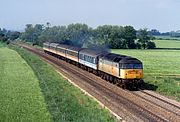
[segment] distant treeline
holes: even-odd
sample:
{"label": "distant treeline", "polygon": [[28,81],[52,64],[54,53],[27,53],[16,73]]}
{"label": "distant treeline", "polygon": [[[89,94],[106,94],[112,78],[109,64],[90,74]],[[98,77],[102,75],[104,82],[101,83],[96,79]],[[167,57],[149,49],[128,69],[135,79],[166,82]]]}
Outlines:
{"label": "distant treeline", "polygon": [[149,41],[155,38],[148,34],[147,29],[144,29],[136,30],[131,26],[122,26],[108,25],[98,26],[98,27],[94,29],[85,24],[81,24],[79,23],[75,24],[71,24],[67,26],[51,26],[50,23],[46,23],[46,25],[41,24],[37,24],[33,26],[32,24],[27,24],[24,32],[20,33],[19,37],[18,38],[25,41],[30,42],[34,44],[42,46],[43,42],[57,42],[63,44],[73,45],[75,46],[84,47],[105,46],[109,46],[110,48],[131,49],[152,49],[156,47],[154,42]]}
{"label": "distant treeline", "polygon": [[18,38],[19,38],[21,33],[17,31],[12,31],[4,29],[1,29],[0,27],[0,41],[4,42],[8,44],[10,40],[14,40]]}
{"label": "distant treeline", "polygon": [[151,29],[153,30],[148,31],[149,35],[158,36],[163,36],[176,37],[180,37],[180,30],[176,31],[166,32],[163,33],[155,29]]}

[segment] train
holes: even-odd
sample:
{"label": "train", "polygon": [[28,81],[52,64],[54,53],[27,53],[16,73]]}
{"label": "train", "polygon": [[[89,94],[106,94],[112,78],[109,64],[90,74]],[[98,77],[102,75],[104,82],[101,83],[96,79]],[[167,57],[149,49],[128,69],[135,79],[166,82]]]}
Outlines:
{"label": "train", "polygon": [[44,52],[51,55],[70,63],[75,65],[89,72],[101,77],[103,79],[119,86],[126,89],[127,88],[137,88],[141,86],[144,82],[143,81],[143,65],[141,61],[136,58],[130,56],[115,54],[110,52],[106,50],[93,49],[87,48],[81,48],[73,46],[56,43],[45,42],[44,44],[43,42],[43,48]]}

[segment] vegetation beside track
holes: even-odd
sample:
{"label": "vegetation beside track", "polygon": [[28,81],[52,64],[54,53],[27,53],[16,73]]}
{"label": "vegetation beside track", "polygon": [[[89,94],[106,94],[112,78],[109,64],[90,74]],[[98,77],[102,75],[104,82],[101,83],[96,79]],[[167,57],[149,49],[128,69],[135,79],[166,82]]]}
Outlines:
{"label": "vegetation beside track", "polygon": [[122,54],[131,56],[135,57],[139,59],[143,62],[144,72],[144,81],[150,85],[148,85],[146,84],[148,88],[156,91],[167,96],[173,97],[175,99],[179,101],[180,101],[180,57],[180,50],[123,50],[115,49],[111,51],[118,54]]}
{"label": "vegetation beside track", "polygon": [[45,101],[43,96],[39,87],[38,79],[37,78],[28,64],[22,59],[18,53],[13,50],[6,48],[4,43],[0,43],[0,122],[31,122],[40,121],[49,122],[51,121],[51,117],[46,107]]}
{"label": "vegetation beside track", "polygon": [[53,121],[74,121],[78,122],[82,121],[91,122],[96,122],[103,121],[101,122],[111,121],[115,121],[115,119],[114,118],[110,116],[108,111],[100,107],[97,102],[96,102],[82,93],[79,89],[76,88],[67,81],[60,77],[58,73],[49,65],[40,59],[36,56],[23,49],[18,48],[14,46],[10,46],[15,50],[24,58],[34,71],[39,80],[40,87],[43,94],[45,98],[45,101],[47,105],[49,111],[53,119]]}

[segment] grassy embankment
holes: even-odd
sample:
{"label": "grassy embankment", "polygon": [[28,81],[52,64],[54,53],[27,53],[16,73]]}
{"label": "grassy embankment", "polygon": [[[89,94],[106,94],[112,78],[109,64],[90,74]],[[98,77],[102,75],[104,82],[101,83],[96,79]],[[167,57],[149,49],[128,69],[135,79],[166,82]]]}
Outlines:
{"label": "grassy embankment", "polygon": [[49,122],[51,121],[51,117],[47,109],[46,110],[46,105],[44,99],[44,98],[39,87],[38,79],[37,78],[28,64],[22,59],[18,53],[5,47],[4,48],[5,44],[0,43],[0,122],[38,122],[42,121],[45,122]]}
{"label": "grassy embankment", "polygon": [[[144,70],[144,79],[146,83],[151,84],[158,87],[159,88],[155,88],[154,86],[154,90],[168,96],[172,96],[175,99],[179,101],[180,101],[180,50],[164,50],[166,49],[160,50],[125,50],[113,49],[112,52],[119,54],[123,54],[135,57],[139,59],[143,62]],[[176,46],[180,45],[180,41],[178,42],[174,40],[168,40],[162,41],[164,40],[155,41],[157,42],[157,47],[166,48],[176,48]]]}
{"label": "grassy embankment", "polygon": [[96,102],[82,93],[79,89],[76,88],[67,81],[60,77],[58,73],[49,65],[41,60],[36,56],[28,52],[23,49],[18,49],[20,48],[13,47],[14,51],[15,50],[24,58],[34,71],[39,80],[39,84],[42,92],[45,98],[45,101],[48,109],[53,119],[53,121],[71,121],[82,122],[80,121],[89,122],[96,122],[103,121],[101,122],[111,121],[115,121],[115,119],[114,118],[110,116],[108,111],[100,107],[97,102]]}

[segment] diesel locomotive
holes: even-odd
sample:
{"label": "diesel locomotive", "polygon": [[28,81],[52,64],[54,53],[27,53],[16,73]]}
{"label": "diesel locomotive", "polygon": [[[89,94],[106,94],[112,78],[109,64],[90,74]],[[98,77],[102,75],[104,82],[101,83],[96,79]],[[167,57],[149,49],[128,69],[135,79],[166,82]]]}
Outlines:
{"label": "diesel locomotive", "polygon": [[43,43],[43,48],[44,52],[54,56],[60,59],[62,59],[79,67],[97,75],[106,80],[123,88],[129,88],[136,87],[136,88],[143,84],[143,66],[141,61],[136,58],[130,57],[130,56],[115,54],[111,53],[105,50],[98,50],[94,49],[82,48],[66,45],[56,43],[52,43],[46,42],[47,43]]}

